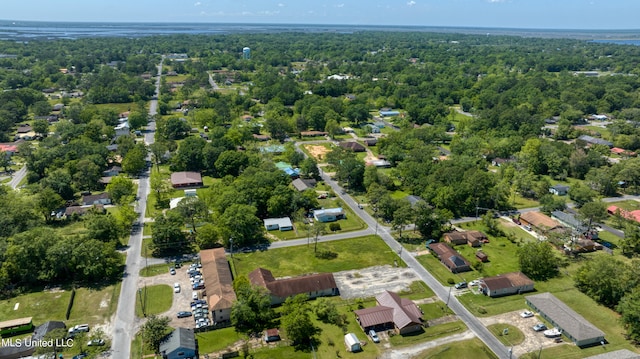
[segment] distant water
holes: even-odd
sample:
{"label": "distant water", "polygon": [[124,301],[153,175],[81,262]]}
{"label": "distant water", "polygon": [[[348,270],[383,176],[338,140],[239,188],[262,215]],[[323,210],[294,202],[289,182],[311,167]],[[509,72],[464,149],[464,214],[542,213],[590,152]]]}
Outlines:
{"label": "distant water", "polygon": [[533,29],[481,28],[413,26],[337,25],[270,24],[231,24],[209,23],[92,23],[70,22],[44,22],[0,20],[0,40],[26,41],[54,39],[75,39],[91,37],[125,37],[132,38],[144,36],[179,34],[209,34],[254,33],[304,32],[319,32],[350,33],[364,31],[408,31],[494,35],[510,35],[528,37],[585,39],[616,43],[630,41],[637,45],[640,40],[640,30],[615,30],[611,31],[597,30],[567,30]]}
{"label": "distant water", "polygon": [[640,40],[594,40],[591,42],[602,43],[610,43],[624,45],[631,45],[640,46]]}

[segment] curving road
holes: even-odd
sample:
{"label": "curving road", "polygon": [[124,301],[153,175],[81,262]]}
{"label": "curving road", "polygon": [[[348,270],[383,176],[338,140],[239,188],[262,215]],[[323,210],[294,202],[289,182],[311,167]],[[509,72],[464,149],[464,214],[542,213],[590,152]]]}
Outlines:
{"label": "curving road", "polygon": [[[131,231],[127,253],[126,265],[121,286],[121,290],[113,328],[111,357],[115,359],[123,359],[130,358],[131,342],[137,331],[137,325],[141,323],[135,316],[135,305],[137,298],[137,292],[139,273],[146,263],[141,255],[141,248],[143,236],[141,228]],[[150,186],[149,181],[149,168],[140,176],[137,196],[138,200],[136,210],[139,214],[138,223],[143,223]],[[150,103],[149,114],[153,117],[157,112],[159,90],[164,56],[158,67],[158,76],[156,82],[156,94]],[[152,119],[147,126],[144,136],[145,143],[150,146],[154,141],[155,123]]]}

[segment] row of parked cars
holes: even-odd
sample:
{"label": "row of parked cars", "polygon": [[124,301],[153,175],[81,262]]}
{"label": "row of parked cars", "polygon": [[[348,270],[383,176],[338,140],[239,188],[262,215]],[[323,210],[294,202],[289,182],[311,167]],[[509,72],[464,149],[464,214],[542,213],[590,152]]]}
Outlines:
{"label": "row of parked cars", "polygon": [[200,270],[202,265],[199,263],[192,263],[187,271],[187,275],[189,276],[190,282],[193,290],[200,290],[205,288],[204,279]]}

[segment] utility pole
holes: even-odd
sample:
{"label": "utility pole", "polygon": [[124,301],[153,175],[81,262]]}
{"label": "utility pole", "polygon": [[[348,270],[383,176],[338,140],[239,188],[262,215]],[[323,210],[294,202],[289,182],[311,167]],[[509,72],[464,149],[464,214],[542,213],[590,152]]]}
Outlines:
{"label": "utility pole", "polygon": [[378,224],[377,213],[377,206],[373,208],[374,213],[375,227],[375,235],[377,235]]}

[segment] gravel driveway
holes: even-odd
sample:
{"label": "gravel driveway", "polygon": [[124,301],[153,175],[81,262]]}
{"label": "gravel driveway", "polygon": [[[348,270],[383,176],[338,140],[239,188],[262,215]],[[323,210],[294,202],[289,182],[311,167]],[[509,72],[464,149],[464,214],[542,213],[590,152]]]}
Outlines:
{"label": "gravel driveway", "polygon": [[364,298],[370,298],[386,290],[397,292],[408,290],[411,283],[420,279],[411,268],[395,267],[388,265],[377,266],[354,270],[338,272],[334,273],[334,278],[339,289],[341,298],[345,299]]}

